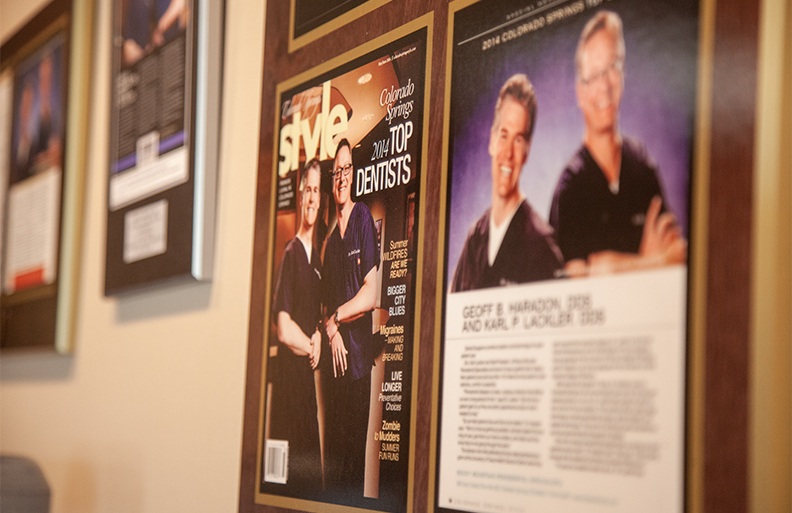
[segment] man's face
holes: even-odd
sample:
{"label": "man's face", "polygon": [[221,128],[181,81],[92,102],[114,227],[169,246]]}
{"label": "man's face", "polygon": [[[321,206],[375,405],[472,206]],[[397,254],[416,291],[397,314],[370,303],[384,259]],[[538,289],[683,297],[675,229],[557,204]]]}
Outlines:
{"label": "man's face", "polygon": [[307,173],[302,194],[302,223],[304,227],[309,228],[313,227],[317,219],[320,202],[320,174],[316,168],[311,168],[306,171]]}
{"label": "man's face", "polygon": [[618,54],[616,37],[606,30],[599,30],[585,44],[581,55],[580,68],[580,75],[577,82],[576,89],[579,106],[583,114],[587,129],[594,132],[602,132],[613,131],[617,129],[619,107],[624,87],[623,56]]}
{"label": "man's face", "polygon": [[489,153],[491,160],[492,187],[495,194],[504,199],[509,199],[519,195],[519,178],[522,168],[527,160],[530,148],[530,143],[527,132],[530,121],[527,109],[512,98],[508,96],[503,99],[500,107],[499,120],[490,132]]}
{"label": "man's face", "polygon": [[350,150],[347,146],[342,146],[337,151],[334,163],[333,176],[333,193],[335,201],[338,206],[342,206],[346,204],[350,201],[350,191],[352,179],[352,158]]}

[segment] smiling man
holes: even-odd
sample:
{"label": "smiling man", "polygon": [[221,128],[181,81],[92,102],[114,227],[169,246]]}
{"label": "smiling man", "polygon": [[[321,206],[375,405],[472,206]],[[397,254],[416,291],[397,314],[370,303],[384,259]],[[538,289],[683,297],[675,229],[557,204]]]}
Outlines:
{"label": "smiling man", "polygon": [[585,124],[583,144],[565,168],[556,187],[550,213],[550,222],[556,232],[558,243],[566,261],[568,274],[579,275],[635,269],[680,262],[686,258],[686,243],[672,214],[667,212],[656,167],[649,157],[643,143],[622,135],[619,126],[619,111],[624,90],[625,45],[621,20],[615,12],[601,11],[588,22],[582,31],[576,53],[576,96]]}
{"label": "smiling man", "polygon": [[300,184],[300,221],[298,233],[286,246],[278,273],[274,303],[275,321],[279,345],[272,380],[272,390],[270,439],[288,441],[289,466],[287,480],[283,487],[287,494],[300,497],[315,497],[321,489],[322,480],[320,447],[314,372],[320,359],[322,337],[319,329],[321,317],[320,300],[321,266],[318,245],[314,235],[319,212],[321,191],[321,172],[319,160],[313,159],[305,165]]}
{"label": "smiling man", "polygon": [[376,228],[370,211],[364,203],[352,201],[353,171],[352,147],[346,139],[342,139],[337,146],[333,171],[333,195],[338,223],[327,238],[324,258],[323,303],[326,311],[325,330],[330,347],[330,354],[323,369],[323,389],[325,393],[326,426],[325,431],[325,476],[328,490],[333,498],[347,500],[363,496],[364,490],[366,437],[368,425],[371,370],[376,355],[372,331],[372,312],[375,306],[377,293],[376,276],[379,263]]}
{"label": "smiling man", "polygon": [[552,229],[536,214],[520,190],[520,176],[529,156],[537,107],[534,88],[525,74],[516,74],[509,78],[501,88],[495,107],[494,118],[490,133],[488,151],[491,161],[491,206],[471,228],[464,245],[451,284],[451,292],[456,292],[550,279],[554,277],[563,265],[561,255],[554,241]]}

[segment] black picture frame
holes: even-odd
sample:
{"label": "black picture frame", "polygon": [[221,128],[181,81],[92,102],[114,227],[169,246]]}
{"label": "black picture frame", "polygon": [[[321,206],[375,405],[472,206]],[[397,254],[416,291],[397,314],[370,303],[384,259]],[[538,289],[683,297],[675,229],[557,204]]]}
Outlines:
{"label": "black picture frame", "polygon": [[224,1],[190,0],[181,3],[163,0],[148,3],[114,0],[113,5],[113,46],[110,154],[108,164],[108,189],[105,294],[109,296],[151,285],[171,282],[208,281],[212,278],[222,64]]}

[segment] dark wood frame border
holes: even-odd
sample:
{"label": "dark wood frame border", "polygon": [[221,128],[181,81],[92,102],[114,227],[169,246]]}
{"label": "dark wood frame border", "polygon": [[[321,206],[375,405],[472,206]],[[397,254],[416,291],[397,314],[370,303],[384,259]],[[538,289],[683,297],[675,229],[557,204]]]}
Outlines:
{"label": "dark wood frame border", "polygon": [[709,199],[706,248],[707,270],[704,352],[705,351],[702,473],[701,510],[708,513],[749,511],[749,448],[751,301],[752,233],[755,124],[760,3],[739,0],[718,0],[715,8],[712,68],[711,124],[709,182],[707,189]]}

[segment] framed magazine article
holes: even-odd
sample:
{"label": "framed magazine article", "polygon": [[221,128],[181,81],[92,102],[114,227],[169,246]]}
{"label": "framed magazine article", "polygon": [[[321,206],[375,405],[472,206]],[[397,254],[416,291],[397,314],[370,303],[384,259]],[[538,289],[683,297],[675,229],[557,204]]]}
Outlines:
{"label": "framed magazine article", "polygon": [[81,227],[89,85],[92,5],[57,0],[47,6],[3,44],[0,66],[0,173],[0,231],[2,237],[2,294],[0,298],[0,347],[4,349],[53,349],[61,353],[71,352],[75,313]]}
{"label": "framed magazine article", "polygon": [[271,196],[264,199],[271,221],[267,253],[262,359],[258,377],[259,402],[251,413],[256,417],[254,491],[255,509],[289,508],[307,511],[345,511],[350,506],[365,511],[403,512],[412,510],[415,412],[421,275],[422,202],[426,172],[427,106],[432,17],[427,15],[277,85],[272,160],[261,160],[261,178],[271,181]]}
{"label": "framed magazine article", "polygon": [[113,0],[113,46],[110,151],[108,173],[108,203],[105,294],[110,295],[152,284],[178,280],[204,281],[211,278],[214,232],[215,189],[216,183],[224,3],[205,0]]}
{"label": "framed magazine article", "polygon": [[688,325],[690,308],[688,243],[690,231],[699,46],[699,2],[567,1],[542,2],[457,0],[449,5],[446,78],[443,230],[444,246],[438,301],[436,477],[433,508],[440,512],[682,512],[686,506]]}
{"label": "framed magazine article", "polygon": [[[240,512],[387,510],[386,500],[370,497],[368,485],[333,494],[332,463],[322,462],[322,484],[288,493],[291,470],[301,466],[279,421],[278,360],[291,337],[279,322],[287,302],[280,293],[287,257],[301,247],[302,211],[317,219],[309,247],[320,252],[321,281],[346,275],[327,260],[327,242],[338,218],[334,175],[352,187],[353,202],[368,206],[383,273],[394,269],[385,252],[405,250],[416,258],[415,295],[403,298],[406,313],[413,312],[409,366],[402,364],[402,401],[410,382],[409,424],[400,420],[397,442],[386,401],[378,442],[408,458],[405,511],[488,513],[543,511],[583,513],[741,511],[747,508],[750,330],[751,175],[757,7],[741,2],[639,2],[635,0],[472,1],[391,1],[308,45],[289,51],[289,3],[267,4],[259,171],[240,494]],[[373,207],[382,196],[379,158],[390,161],[383,136],[349,137],[349,152],[337,137],[346,111],[348,132],[369,117],[335,83],[355,76],[361,89],[375,80],[361,70],[381,57],[378,51],[420,29],[411,24],[430,18],[426,77],[398,85],[415,85],[415,93],[391,106],[391,110],[417,109],[418,82],[432,84],[425,91],[420,187],[393,199],[407,224]],[[303,345],[290,353],[311,363],[312,336],[322,337],[318,368],[325,379],[349,356],[329,342],[350,319],[347,307],[324,306],[319,298],[320,320],[304,330]],[[335,450],[324,437],[325,387],[314,372],[314,399],[321,450]],[[400,288],[388,288],[383,274],[378,307],[398,308]],[[395,375],[385,366],[383,397],[398,394]],[[356,265],[359,254],[353,246],[345,254]],[[413,62],[416,51],[390,62]],[[402,468],[383,458],[380,468]],[[405,481],[388,477],[395,488]],[[418,113],[410,114],[415,133]]]}
{"label": "framed magazine article", "polygon": [[293,51],[341,27],[383,5],[391,0],[334,0],[330,1],[308,0],[290,0],[289,39],[289,52]]}

